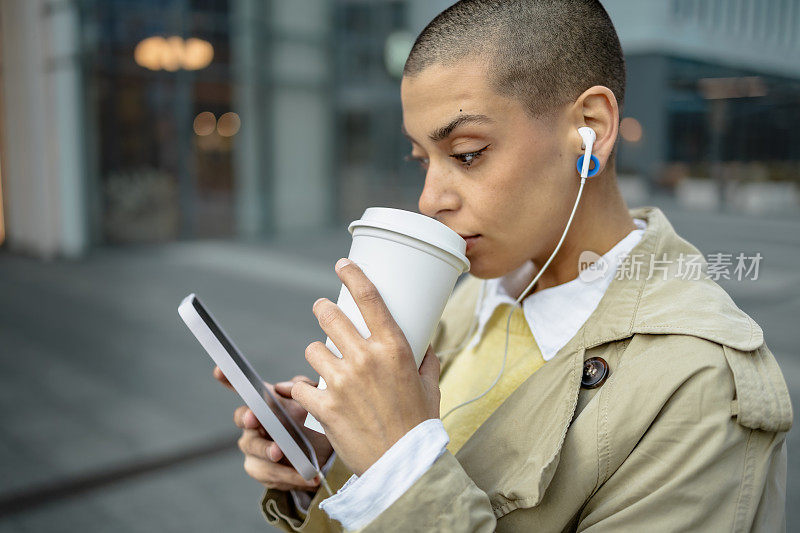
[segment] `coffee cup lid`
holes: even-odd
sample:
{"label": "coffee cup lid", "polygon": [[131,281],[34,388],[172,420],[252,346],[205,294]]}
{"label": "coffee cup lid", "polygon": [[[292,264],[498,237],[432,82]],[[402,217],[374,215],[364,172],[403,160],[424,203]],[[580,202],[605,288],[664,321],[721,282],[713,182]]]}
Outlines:
{"label": "coffee cup lid", "polygon": [[366,209],[361,219],[352,222],[347,228],[351,235],[357,226],[368,226],[395,232],[430,244],[456,257],[463,264],[462,273],[470,268],[470,263],[465,255],[466,247],[466,241],[457,233],[442,223],[428,216],[413,212],[394,208],[380,207],[371,207]]}

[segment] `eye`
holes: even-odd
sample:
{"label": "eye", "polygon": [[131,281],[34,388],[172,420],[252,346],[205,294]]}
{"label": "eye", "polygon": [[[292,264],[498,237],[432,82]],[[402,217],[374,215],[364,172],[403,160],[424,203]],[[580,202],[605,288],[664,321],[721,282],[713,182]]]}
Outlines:
{"label": "eye", "polygon": [[416,162],[424,172],[428,169],[429,163],[429,158],[421,157],[411,154],[404,156],[405,161],[410,162]]}
{"label": "eye", "polygon": [[490,145],[487,145],[481,149],[473,152],[462,153],[456,154],[450,154],[450,156],[463,164],[468,167],[477,160]]}

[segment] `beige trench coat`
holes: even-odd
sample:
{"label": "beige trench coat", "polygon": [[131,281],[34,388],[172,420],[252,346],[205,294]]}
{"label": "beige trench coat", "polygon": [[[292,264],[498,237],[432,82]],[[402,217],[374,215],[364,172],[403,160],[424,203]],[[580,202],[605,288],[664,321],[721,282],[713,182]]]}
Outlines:
{"label": "beige trench coat", "polygon": [[[681,255],[700,254],[697,249],[677,235],[660,209],[647,207],[630,211],[633,216],[648,220],[648,227],[630,257],[642,257],[640,275],[616,277],[588,321],[559,353],[518,387],[455,454],[446,451],[414,485],[362,531],[534,532],[587,531],[785,531],[786,433],[792,425],[792,409],[785,381],[758,325],[711,279],[683,279],[651,269],[650,256],[672,263],[673,274]],[[304,521],[297,513],[285,491],[267,490],[261,502],[267,522],[287,531],[341,531],[341,526],[317,507],[327,494],[319,490]],[[481,280],[467,275],[452,294],[434,339],[437,352],[460,343],[468,328]],[[610,366],[610,376],[599,389],[580,388],[584,360],[601,356]],[[352,474],[337,458],[328,476],[336,491]],[[449,359],[442,360],[442,373],[447,372]]]}

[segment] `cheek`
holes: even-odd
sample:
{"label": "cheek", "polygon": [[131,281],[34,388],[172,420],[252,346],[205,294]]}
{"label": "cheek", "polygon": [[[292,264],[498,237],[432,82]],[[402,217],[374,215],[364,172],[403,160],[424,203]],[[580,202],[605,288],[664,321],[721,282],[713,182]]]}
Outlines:
{"label": "cheek", "polygon": [[491,162],[479,173],[472,174],[469,180],[474,180],[467,194],[469,210],[476,225],[473,229],[480,232],[486,236],[485,244],[475,258],[480,265],[495,263],[491,268],[512,268],[538,252],[537,243],[543,238],[547,238],[547,227],[559,216],[561,203],[569,187],[567,177],[564,173],[565,155],[549,138],[539,142],[521,143],[503,143],[507,150],[498,150],[491,154]]}
{"label": "cheek", "polygon": [[567,177],[558,171],[561,163],[557,153],[549,153],[550,159],[543,154],[532,157],[519,156],[495,174],[490,182],[485,184],[474,207],[474,212],[478,213],[487,239],[480,255],[475,257],[475,268],[496,277],[519,266],[525,261],[538,254],[542,243],[547,241],[553,221],[561,217],[561,205],[568,190]]}
{"label": "cheek", "polygon": [[535,150],[531,150],[528,158],[523,154],[518,155],[520,164],[515,172],[516,178],[515,183],[509,185],[510,192],[513,196],[512,203],[515,207],[515,215],[522,220],[526,220],[540,231],[542,225],[560,213],[564,199],[568,196],[573,184],[569,179],[569,175],[565,171],[566,165],[564,154],[554,145],[549,145]]}
{"label": "cheek", "polygon": [[491,222],[489,226],[497,229],[499,234],[508,238],[525,239],[528,233],[553,214],[552,210],[559,195],[559,181],[556,176],[540,165],[524,160],[513,166],[509,166],[502,175],[502,179],[498,179],[491,188],[480,208]]}
{"label": "cheek", "polygon": [[471,198],[471,205],[470,210],[476,223],[475,230],[493,241],[502,240],[502,236],[507,233],[518,217],[521,206],[518,200],[518,192],[508,184],[494,182],[490,183],[485,182],[474,188]]}

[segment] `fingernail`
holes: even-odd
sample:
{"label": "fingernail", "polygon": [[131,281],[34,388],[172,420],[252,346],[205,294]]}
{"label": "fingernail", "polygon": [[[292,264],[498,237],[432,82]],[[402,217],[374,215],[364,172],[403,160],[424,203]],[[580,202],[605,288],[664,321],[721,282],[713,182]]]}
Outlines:
{"label": "fingernail", "polygon": [[347,258],[342,258],[337,261],[337,262],[335,266],[335,270],[338,272],[341,268],[352,263],[352,261]]}
{"label": "fingernail", "polygon": [[285,381],[283,382],[276,383],[275,387],[276,386],[288,386],[290,387],[294,385],[292,384],[294,383]]}

